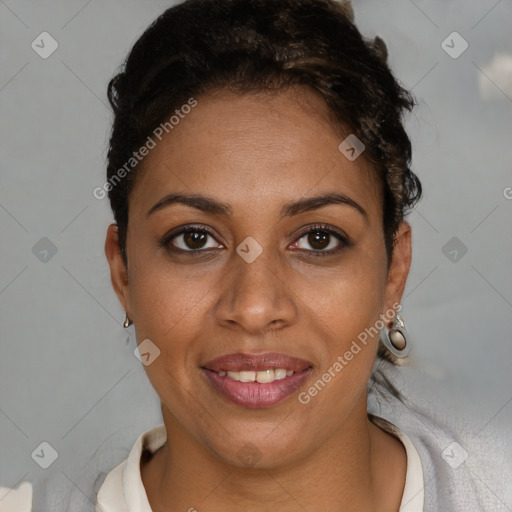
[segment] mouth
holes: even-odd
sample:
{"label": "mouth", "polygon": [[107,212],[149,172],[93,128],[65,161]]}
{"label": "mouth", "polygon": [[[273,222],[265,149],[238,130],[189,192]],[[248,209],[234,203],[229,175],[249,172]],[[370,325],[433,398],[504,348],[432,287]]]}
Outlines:
{"label": "mouth", "polygon": [[295,392],[304,382],[312,372],[312,364],[304,360],[278,353],[249,354],[243,353],[238,353],[222,356],[206,363],[201,367],[202,371],[206,375],[214,390],[230,401],[238,405],[249,408],[258,408],[269,407],[283,401]]}

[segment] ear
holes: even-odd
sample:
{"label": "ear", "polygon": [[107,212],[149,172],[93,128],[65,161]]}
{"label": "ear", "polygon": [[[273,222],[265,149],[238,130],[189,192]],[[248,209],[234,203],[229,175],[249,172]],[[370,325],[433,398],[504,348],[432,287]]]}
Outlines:
{"label": "ear", "polygon": [[107,230],[105,245],[105,253],[110,269],[112,286],[124,309],[131,319],[131,309],[128,280],[127,268],[122,258],[119,244],[118,229],[117,224],[110,224]]}
{"label": "ear", "polygon": [[385,311],[397,308],[392,306],[401,302],[411,264],[412,255],[411,240],[412,235],[411,228],[408,222],[402,221],[399,225],[395,238],[393,249],[392,258],[388,274],[385,296]]}

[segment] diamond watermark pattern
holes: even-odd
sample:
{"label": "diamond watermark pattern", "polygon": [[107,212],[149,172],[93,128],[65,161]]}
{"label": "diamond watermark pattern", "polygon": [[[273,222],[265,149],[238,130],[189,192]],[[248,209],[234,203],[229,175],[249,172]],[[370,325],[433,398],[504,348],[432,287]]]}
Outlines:
{"label": "diamond watermark pattern", "polygon": [[262,456],[261,452],[255,445],[251,443],[246,443],[237,454],[239,460],[248,468],[252,467],[260,460]]}
{"label": "diamond watermark pattern", "polygon": [[441,455],[443,459],[448,465],[454,469],[456,469],[467,460],[468,456],[468,452],[459,444],[456,442],[452,442],[444,449]]}
{"label": "diamond watermark pattern", "polygon": [[159,357],[161,352],[159,348],[149,339],[145,339],[134,349],[134,354],[137,359],[142,362],[144,366],[149,366],[153,362]]}
{"label": "diamond watermark pattern", "polygon": [[31,46],[34,51],[43,59],[49,58],[57,49],[59,45],[55,39],[47,32],[42,32],[32,41]]}
{"label": "diamond watermark pattern", "polygon": [[50,239],[46,237],[42,237],[32,248],[32,252],[41,262],[46,263],[57,253],[57,248]]}
{"label": "diamond watermark pattern", "polygon": [[339,151],[350,161],[356,160],[365,150],[365,145],[355,134],[351,134],[341,142],[338,147]]}
{"label": "diamond watermark pattern", "polygon": [[442,49],[453,59],[457,59],[466,51],[468,47],[468,43],[458,32],[454,31],[444,40],[441,44]]}
{"label": "diamond watermark pattern", "polygon": [[46,469],[50,467],[55,461],[58,457],[58,452],[46,441],[39,444],[34,450],[31,455],[32,458],[41,468]]}
{"label": "diamond watermark pattern", "polygon": [[452,263],[456,263],[461,260],[468,251],[468,247],[458,238],[454,236],[441,248],[442,252]]}
{"label": "diamond watermark pattern", "polygon": [[263,249],[259,243],[253,238],[249,236],[240,243],[236,250],[236,251],[247,263],[251,263],[256,260],[257,257],[263,253]]}

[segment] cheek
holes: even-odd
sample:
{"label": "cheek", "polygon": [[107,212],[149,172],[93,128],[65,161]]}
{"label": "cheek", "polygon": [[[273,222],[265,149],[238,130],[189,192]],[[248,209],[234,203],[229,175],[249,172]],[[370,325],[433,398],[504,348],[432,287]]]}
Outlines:
{"label": "cheek", "polygon": [[140,272],[137,280],[130,291],[133,296],[132,303],[134,312],[136,336],[138,344],[149,338],[159,350],[159,356],[150,364],[144,366],[147,377],[162,402],[180,418],[188,418],[185,423],[194,421],[198,425],[208,426],[208,418],[204,417],[204,404],[198,406],[202,399],[194,394],[198,376],[194,373],[197,354],[196,342],[204,336],[204,314],[206,285],[177,278],[170,273],[165,274],[159,273],[149,274]]}
{"label": "cheek", "polygon": [[172,377],[183,383],[189,377],[186,370],[193,355],[194,341],[201,338],[201,333],[204,329],[204,317],[208,296],[207,290],[212,289],[205,280],[186,279],[181,272],[158,269],[158,267],[148,264],[144,267],[139,267],[136,278],[130,283],[130,295],[138,344],[148,338],[160,349],[160,354],[155,363],[145,367],[147,373],[151,380]]}
{"label": "cheek", "polygon": [[303,299],[306,313],[315,324],[309,327],[320,333],[324,346],[318,350],[322,355],[316,378],[322,380],[315,389],[311,389],[311,398],[318,396],[317,407],[332,407],[333,400],[338,404],[340,411],[350,407],[350,402],[356,398],[364,391],[374,363],[379,337],[380,318],[385,294],[385,273],[379,264],[378,253],[367,251],[358,251],[345,261],[345,265],[338,267],[331,275],[302,280],[298,293]]}
{"label": "cheek", "polygon": [[182,339],[175,333],[188,323],[192,323],[196,318],[205,298],[214,283],[211,272],[201,270],[201,266],[193,263],[187,264],[173,264],[167,256],[162,248],[158,247],[158,241],[149,239],[149,235],[140,234],[141,244],[134,248],[129,270],[130,292],[130,300],[137,329],[141,336],[163,340],[173,339],[178,342]]}
{"label": "cheek", "polygon": [[378,252],[372,252],[366,249],[351,252],[349,256],[338,267],[330,269],[327,274],[324,270],[305,276],[296,281],[297,293],[306,309],[312,312],[320,324],[325,325],[329,341],[329,352],[336,356],[345,351],[347,345],[368,327],[374,324],[381,314],[385,295],[385,261],[379,259]]}

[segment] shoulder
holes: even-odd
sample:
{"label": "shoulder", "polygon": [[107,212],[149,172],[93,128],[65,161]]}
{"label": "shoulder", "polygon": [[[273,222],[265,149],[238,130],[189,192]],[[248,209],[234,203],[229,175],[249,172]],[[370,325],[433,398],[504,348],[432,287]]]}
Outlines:
{"label": "shoulder", "polygon": [[166,432],[164,424],[152,428],[140,434],[130,451],[128,457],[121,463],[108,473],[97,493],[97,500],[98,508],[104,512],[120,512],[128,509],[130,503],[137,503],[141,510],[150,510],[150,506],[142,480],[141,473],[141,458],[146,454],[153,453],[166,442]]}
{"label": "shoulder", "polygon": [[444,510],[474,510],[494,512],[508,511],[512,502],[512,493],[510,486],[512,475],[512,466],[510,455],[506,453],[506,447],[511,446],[512,435],[504,429],[497,429],[489,425],[482,431],[478,418],[460,417],[442,404],[429,401],[429,393],[428,382],[424,381],[422,394],[423,400],[406,395],[401,400],[392,396],[372,397],[369,402],[369,412],[382,417],[398,427],[408,436],[420,456],[424,480],[424,512]]}
{"label": "shoulder", "polygon": [[[0,487],[0,512],[34,512],[50,510],[53,512],[64,512],[68,510],[68,505],[70,496],[73,490],[73,482],[62,472],[57,471],[50,474],[33,482],[25,481],[20,484],[15,488],[4,487]],[[88,510],[84,508],[82,510]]]}
{"label": "shoulder", "polygon": [[[120,512],[123,499],[125,471],[128,461],[132,460],[132,473],[138,468],[137,460],[142,449],[154,450],[166,439],[165,429],[162,425],[147,430],[141,434],[134,431],[133,426],[124,427],[111,435],[102,443],[85,463],[78,464],[73,467],[59,468],[52,473],[35,482],[24,482],[25,486],[17,489],[1,488],[0,498],[7,491],[13,500],[15,496],[20,496],[27,508],[22,508],[16,504],[13,508],[6,508],[7,501],[0,501],[0,512],[95,512],[99,493],[102,488],[109,489],[109,496],[114,496],[117,491],[118,500],[114,500],[115,508],[107,509]],[[18,489],[19,493],[13,494]]]}
{"label": "shoulder", "polygon": [[[4,487],[0,487],[0,512],[37,512],[41,511],[66,512],[75,485],[71,479],[62,471],[55,471],[42,478],[35,481],[24,481],[15,488]],[[87,511],[87,507],[72,509],[74,510]]]}
{"label": "shoulder", "polygon": [[[117,431],[106,439],[85,462],[78,463],[72,467],[62,467],[46,477],[42,480],[33,483],[33,512],[49,511],[54,512],[95,512],[96,496],[108,474],[126,459],[138,434],[133,433],[133,427],[126,427]],[[1,505],[0,512],[4,512]]]}

